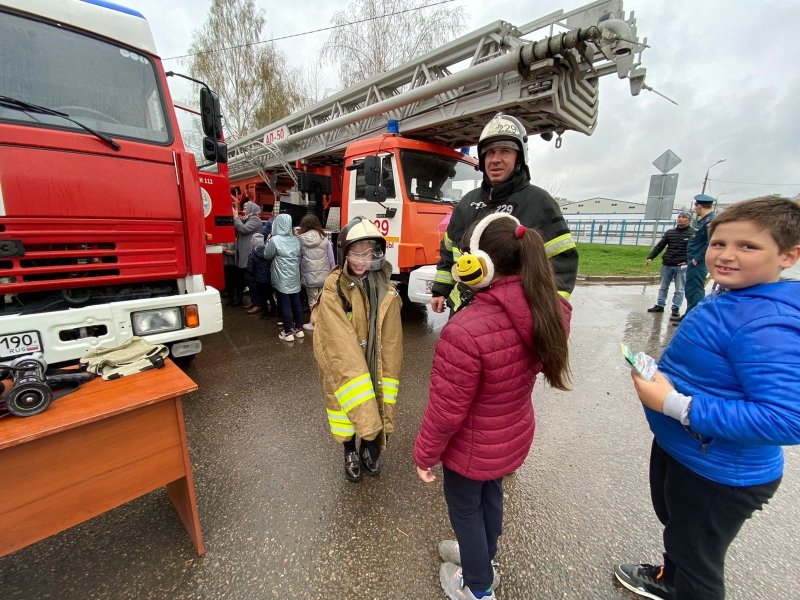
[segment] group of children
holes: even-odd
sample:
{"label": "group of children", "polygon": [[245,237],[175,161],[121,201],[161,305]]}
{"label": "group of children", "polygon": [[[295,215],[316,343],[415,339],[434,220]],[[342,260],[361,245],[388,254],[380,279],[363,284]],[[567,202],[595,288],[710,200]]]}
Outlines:
{"label": "group of children", "polygon": [[[800,205],[789,200],[768,197],[732,205],[711,223],[706,265],[720,288],[684,319],[664,353],[653,382],[633,375],[634,386],[654,436],[650,462],[650,489],[655,512],[664,527],[663,565],[621,563],[613,570],[619,582],[638,595],[658,600],[723,600],[725,552],[746,520],[777,491],[783,471],[782,445],[800,444],[800,282],[780,280],[781,272],[800,259]],[[502,478],[523,464],[533,440],[534,420],[531,396],[537,375],[541,372],[551,386],[567,390],[569,379],[567,343],[571,306],[559,296],[541,236],[506,213],[494,213],[473,224],[461,241],[462,255],[453,268],[453,278],[477,291],[472,300],[449,320],[436,344],[428,403],[413,452],[418,474],[425,483],[435,480],[432,468],[442,462],[445,500],[456,539],[440,543],[440,582],[450,600],[494,599],[498,580],[493,564],[503,520]],[[348,224],[339,236],[337,265],[326,280],[312,317],[316,330],[314,344],[331,432],[344,447],[345,475],[352,481],[379,473],[379,454],[393,430],[402,354],[399,296],[388,278],[392,268],[385,262],[385,241],[370,222],[358,219]]]}
{"label": "group of children", "polygon": [[[244,307],[251,314],[259,314],[266,319],[280,313],[282,328],[278,339],[289,342],[305,336],[304,330],[314,330],[311,323],[304,323],[301,295],[301,288],[305,288],[309,309],[315,305],[325,279],[335,265],[331,243],[324,231],[318,217],[312,214],[304,216],[296,233],[293,229],[291,215],[281,214],[269,219],[266,224],[262,224],[259,214],[261,209],[257,203],[249,202],[244,206],[245,218],[240,218],[234,211],[234,225],[237,231],[236,258],[240,271],[238,287],[234,286],[232,305],[240,305],[244,286],[249,287],[251,303]],[[245,261],[241,261],[238,253],[243,245],[249,248]],[[258,226],[251,225],[250,220],[257,220]]]}

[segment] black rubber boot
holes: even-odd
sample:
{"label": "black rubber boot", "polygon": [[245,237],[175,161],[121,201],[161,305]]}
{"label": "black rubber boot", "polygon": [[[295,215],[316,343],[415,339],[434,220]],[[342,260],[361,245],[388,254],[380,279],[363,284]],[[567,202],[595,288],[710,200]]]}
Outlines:
{"label": "black rubber boot", "polygon": [[367,474],[371,476],[379,475],[380,471],[380,465],[379,461],[380,453],[380,447],[376,440],[368,442],[362,440],[360,455],[361,457],[361,462]]}
{"label": "black rubber boot", "polygon": [[359,458],[358,452],[354,451],[346,452],[344,456],[345,470],[345,474],[348,480],[352,482],[359,482],[362,478],[361,462]]}

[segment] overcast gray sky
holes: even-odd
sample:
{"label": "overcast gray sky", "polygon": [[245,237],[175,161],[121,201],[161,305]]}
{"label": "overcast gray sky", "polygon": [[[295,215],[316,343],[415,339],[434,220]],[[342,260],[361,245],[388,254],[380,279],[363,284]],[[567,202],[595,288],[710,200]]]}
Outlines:
{"label": "overcast gray sky", "polygon": [[[800,18],[800,2],[789,0],[753,2],[746,0],[623,0],[626,12],[635,11],[640,39],[646,36],[651,47],[643,53],[643,65],[648,69],[646,83],[680,103],[677,107],[649,91],[632,98],[626,81],[608,75],[601,80],[601,103],[598,126],[592,137],[568,131],[559,150],[537,138],[530,145],[533,179],[554,194],[576,201],[598,196],[645,202],[650,175],[658,173],[651,162],[669,148],[684,161],[672,171],[680,174],[676,206],[689,206],[693,195],[700,192],[706,169],[721,158],[727,160],[711,169],[707,192],[726,203],[775,192],[792,197],[800,193],[799,115],[800,71],[792,41]],[[161,57],[187,54],[193,32],[204,25],[210,4],[209,0],[116,0],[139,11],[150,21]],[[346,8],[347,0],[255,0],[267,17],[266,39],[329,26],[335,10]],[[518,26],[558,9],[571,10],[587,3],[576,0],[458,0],[453,3],[467,11],[469,26],[466,32],[501,18]],[[293,66],[314,61],[328,33],[318,33],[275,43]],[[174,60],[165,62],[166,69],[185,70],[185,66]]]}

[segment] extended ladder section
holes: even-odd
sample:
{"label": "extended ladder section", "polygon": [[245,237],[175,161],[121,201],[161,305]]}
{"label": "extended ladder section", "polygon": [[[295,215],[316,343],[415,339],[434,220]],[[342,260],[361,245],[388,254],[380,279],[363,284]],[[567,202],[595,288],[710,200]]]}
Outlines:
{"label": "extended ladder section", "polygon": [[[290,165],[299,160],[309,164],[340,164],[347,144],[384,132],[389,119],[398,120],[403,135],[456,148],[476,144],[482,127],[498,111],[518,117],[530,134],[560,135],[569,129],[591,135],[595,127],[598,107],[598,78],[611,72],[630,81],[631,93],[637,96],[644,83],[645,70],[641,65],[641,53],[647,44],[637,39],[635,17],[625,18],[621,0],[601,0],[567,13],[559,11],[518,27],[503,21],[495,22],[386,73],[371,78],[229,144],[229,166],[232,179],[266,174],[271,171],[291,172]],[[535,42],[523,37],[536,33],[547,36]]]}

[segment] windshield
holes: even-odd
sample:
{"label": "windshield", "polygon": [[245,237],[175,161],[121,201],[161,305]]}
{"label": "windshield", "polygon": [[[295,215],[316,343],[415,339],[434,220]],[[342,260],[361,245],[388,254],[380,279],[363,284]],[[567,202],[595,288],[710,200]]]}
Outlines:
{"label": "windshield", "polygon": [[[0,94],[65,113],[89,127],[115,137],[131,138],[158,143],[170,143],[171,137],[165,116],[163,100],[154,65],[147,56],[67,29],[0,12]],[[0,108],[0,120],[22,122],[84,131],[77,126],[57,116],[25,111],[5,106]]]}
{"label": "windshield", "polygon": [[402,150],[400,154],[401,167],[406,188],[410,200],[422,202],[439,202],[456,203],[468,192],[480,186],[481,180],[481,175],[472,164],[448,157],[424,152],[409,150]]}
{"label": "windshield", "polygon": [[[203,141],[204,135],[200,115],[176,103],[174,106],[178,128],[186,150],[192,153],[198,166],[203,165],[207,162],[203,154]],[[207,165],[216,171],[216,162],[212,165]]]}

